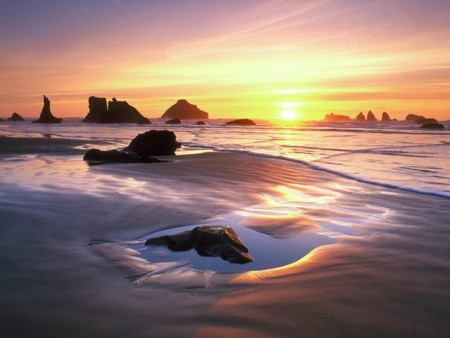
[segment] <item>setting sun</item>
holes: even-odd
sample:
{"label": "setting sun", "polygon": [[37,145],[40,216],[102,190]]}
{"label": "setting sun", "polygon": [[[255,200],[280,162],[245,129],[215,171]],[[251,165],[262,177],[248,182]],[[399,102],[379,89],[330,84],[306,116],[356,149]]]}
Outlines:
{"label": "setting sun", "polygon": [[283,110],[280,114],[282,119],[285,120],[294,120],[298,118],[298,113],[296,111],[292,110]]}

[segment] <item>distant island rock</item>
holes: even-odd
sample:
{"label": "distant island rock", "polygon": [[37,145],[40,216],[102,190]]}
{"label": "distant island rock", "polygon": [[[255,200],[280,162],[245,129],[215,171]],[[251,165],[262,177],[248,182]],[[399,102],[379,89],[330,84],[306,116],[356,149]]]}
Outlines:
{"label": "distant island rock", "polygon": [[208,119],[209,115],[207,112],[200,110],[197,106],[190,103],[184,99],[179,99],[176,103],[166,110],[166,112],[160,118],[173,119]]}
{"label": "distant island rock", "polygon": [[23,117],[15,112],[11,115],[11,117],[6,120],[8,121],[17,122],[21,122],[25,121]]}
{"label": "distant island rock", "polygon": [[181,120],[177,118],[175,118],[170,120],[169,120],[164,123],[166,124],[181,124]]}
{"label": "distant island rock", "polygon": [[340,115],[332,113],[328,114],[327,114],[324,119],[326,121],[336,122],[340,122],[351,121],[351,119],[349,116],[345,115]]}
{"label": "distant island rock", "polygon": [[164,162],[150,156],[155,156],[174,155],[177,148],[181,147],[181,144],[176,141],[176,136],[173,132],[165,130],[151,130],[142,134],[138,134],[130,143],[124,151],[115,150],[107,150],[91,149],[85,153],[83,159],[90,165],[110,163],[153,163]]}
{"label": "distant island rock", "polygon": [[127,123],[150,124],[152,123],[146,118],[134,107],[130,105],[125,101],[119,101],[115,98],[108,102],[108,107],[106,102],[106,98],[100,98],[92,96],[88,98],[89,106],[89,111],[86,117],[81,122],[106,124],[119,123]]}
{"label": "distant island rock", "polygon": [[237,119],[225,123],[225,125],[230,125],[247,126],[256,126],[256,123],[253,121],[249,119]]}
{"label": "distant island rock", "polygon": [[426,123],[422,125],[421,128],[426,129],[443,129],[445,128],[444,125],[443,125],[439,123]]}
{"label": "distant island rock", "polygon": [[424,119],[426,117],[422,116],[413,114],[409,114],[405,117],[405,121],[411,121],[413,122],[420,119]]}
{"label": "distant island rock", "polygon": [[356,116],[355,120],[359,122],[363,122],[366,121],[365,115],[361,112]]}
{"label": "distant island rock", "polygon": [[419,118],[419,119],[414,121],[414,123],[423,125],[424,124],[436,124],[439,122],[436,119],[432,118]]}
{"label": "distant island rock", "polygon": [[199,121],[194,124],[196,125],[205,125],[205,122],[203,121]]}
{"label": "distant island rock", "polygon": [[389,121],[392,121],[388,113],[387,112],[383,112],[382,115],[381,121],[387,121],[385,122]]}
{"label": "distant island rock", "polygon": [[146,241],[144,245],[151,246],[165,246],[172,251],[187,251],[194,248],[200,256],[213,257],[219,257],[231,263],[244,264],[255,261],[249,254],[248,249],[231,226],[198,226],[191,230],[164,236],[151,238]]}
{"label": "distant island rock", "polygon": [[371,122],[375,122],[378,121],[373,112],[371,111],[370,110],[367,114],[367,116],[366,120]]}
{"label": "distant island rock", "polygon": [[50,100],[44,95],[43,97],[44,105],[41,112],[39,119],[32,122],[33,123],[45,123],[49,124],[56,123],[61,123],[63,119],[55,117],[51,112],[50,107]]}

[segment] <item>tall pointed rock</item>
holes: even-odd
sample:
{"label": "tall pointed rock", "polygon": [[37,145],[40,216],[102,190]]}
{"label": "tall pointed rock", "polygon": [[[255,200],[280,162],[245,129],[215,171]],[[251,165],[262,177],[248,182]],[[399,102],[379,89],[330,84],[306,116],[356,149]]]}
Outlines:
{"label": "tall pointed rock", "polygon": [[44,95],[43,97],[44,105],[41,112],[39,119],[35,121],[32,122],[34,123],[61,123],[62,119],[58,118],[57,118],[51,113],[50,106],[50,100]]}

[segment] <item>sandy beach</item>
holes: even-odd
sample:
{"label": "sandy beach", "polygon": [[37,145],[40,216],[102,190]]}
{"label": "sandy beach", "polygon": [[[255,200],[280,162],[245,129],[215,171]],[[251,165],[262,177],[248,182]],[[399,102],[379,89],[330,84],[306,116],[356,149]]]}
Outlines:
{"label": "sandy beach", "polygon": [[[200,154],[172,157],[168,163],[88,166],[80,160],[15,165],[23,170],[22,179],[14,189],[8,189],[13,183],[3,179],[1,214],[1,335],[5,337],[80,337],[167,336],[204,337],[233,335],[253,337],[344,336],[422,336],[445,337],[449,331],[450,277],[448,220],[450,200],[442,198],[373,186],[341,178],[292,162],[234,153],[209,152]],[[202,222],[227,212],[243,216],[241,224],[281,240],[307,232],[325,234],[336,243],[319,247],[292,264],[273,269],[233,274],[213,274],[209,285],[203,285],[204,272],[170,272],[146,279],[152,263],[145,260],[126,243],[159,230]],[[62,191],[52,184],[51,171],[83,183],[85,194],[72,194],[70,184]],[[132,184],[140,193],[127,194],[127,188]],[[22,198],[17,189],[30,190],[27,198]],[[28,184],[40,177],[39,189]]]}

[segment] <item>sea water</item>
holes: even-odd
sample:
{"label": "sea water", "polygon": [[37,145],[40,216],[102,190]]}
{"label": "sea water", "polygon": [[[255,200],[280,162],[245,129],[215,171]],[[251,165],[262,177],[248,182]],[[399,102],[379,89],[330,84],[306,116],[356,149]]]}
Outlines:
{"label": "sea water", "polygon": [[[103,149],[123,148],[139,133],[152,129],[168,129],[174,131],[183,146],[177,153],[190,153],[207,150],[243,152],[260,156],[266,156],[305,163],[319,170],[324,170],[356,180],[389,187],[450,197],[450,126],[443,130],[432,130],[422,129],[412,122],[340,123],[321,122],[311,123],[301,123],[282,126],[260,121],[257,126],[246,127],[238,126],[224,126],[225,120],[209,120],[205,126],[198,126],[193,122],[185,121],[180,125],[165,125],[163,120],[155,119],[152,125],[115,124],[111,125],[86,124],[77,119],[68,119],[61,124],[50,125],[4,122],[0,124],[0,136],[27,138],[53,138],[53,143],[33,146],[32,142],[27,146],[20,147],[10,143],[0,147],[3,164],[18,156],[51,152],[55,156],[78,156],[91,147]],[[68,140],[80,143],[72,146]],[[447,127],[450,122],[443,122]]]}

